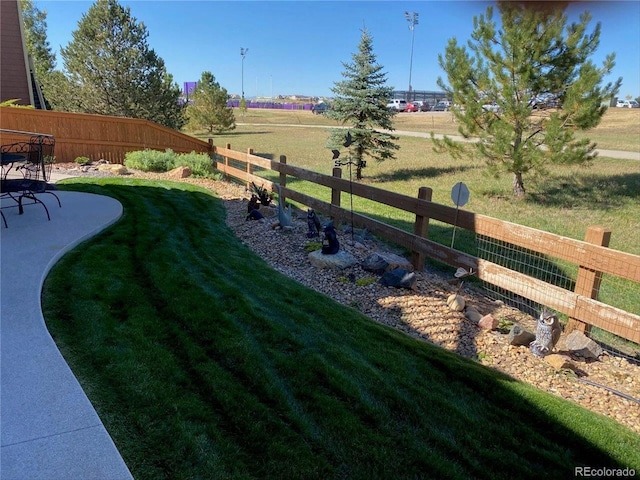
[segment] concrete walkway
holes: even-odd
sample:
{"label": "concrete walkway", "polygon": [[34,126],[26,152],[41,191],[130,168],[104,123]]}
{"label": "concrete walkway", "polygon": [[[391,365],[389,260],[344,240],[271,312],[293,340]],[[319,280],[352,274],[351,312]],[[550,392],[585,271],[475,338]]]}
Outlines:
{"label": "concrete walkway", "polygon": [[112,198],[85,193],[56,191],[62,203],[61,209],[52,195],[39,195],[49,208],[51,220],[47,220],[44,209],[39,205],[27,205],[22,216],[16,208],[3,209],[9,228],[0,225],[0,344],[1,354],[0,377],[0,479],[5,480],[83,480],[132,479],[131,474],[93,407],[50,336],[43,319],[40,301],[42,285],[49,270],[67,251],[117,221],[122,214],[122,205]]}

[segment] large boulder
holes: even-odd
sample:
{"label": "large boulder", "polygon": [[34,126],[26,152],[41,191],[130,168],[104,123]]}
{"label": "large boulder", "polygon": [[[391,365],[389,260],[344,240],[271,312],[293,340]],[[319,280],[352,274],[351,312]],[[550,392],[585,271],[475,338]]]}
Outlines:
{"label": "large boulder", "polygon": [[403,257],[392,253],[378,252],[374,252],[362,262],[361,266],[364,270],[379,274],[398,268],[413,272],[413,266],[410,261]]}
{"label": "large boulder", "polygon": [[516,323],[514,323],[508,335],[508,340],[510,345],[517,346],[528,346],[531,342],[535,340],[535,334],[527,330],[520,325]]}
{"label": "large boulder", "polygon": [[334,254],[323,254],[321,250],[317,250],[309,253],[308,257],[311,264],[319,268],[341,270],[352,266],[357,263],[357,259],[352,255],[344,250],[340,250]]}
{"label": "large boulder", "polygon": [[566,336],[565,343],[566,349],[570,352],[578,356],[580,356],[586,359],[597,359],[603,353],[603,349],[595,342],[587,337],[580,330],[574,330]]}
{"label": "large boulder", "polygon": [[189,167],[185,166],[180,166],[167,172],[167,176],[172,179],[176,179],[177,180],[190,177],[192,175],[192,171]]}

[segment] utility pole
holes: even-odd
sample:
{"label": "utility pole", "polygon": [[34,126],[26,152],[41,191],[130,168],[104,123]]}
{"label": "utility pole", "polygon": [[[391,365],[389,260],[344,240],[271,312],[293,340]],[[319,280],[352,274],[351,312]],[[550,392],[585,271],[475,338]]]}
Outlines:
{"label": "utility pole", "polygon": [[405,11],[405,17],[409,23],[409,28],[411,32],[411,53],[410,57],[409,80],[409,86],[407,102],[412,101],[411,95],[412,93],[412,83],[411,85],[412,71],[413,48],[414,46],[414,31],[415,25],[419,24],[418,18],[419,14],[415,12],[410,13],[407,11]]}

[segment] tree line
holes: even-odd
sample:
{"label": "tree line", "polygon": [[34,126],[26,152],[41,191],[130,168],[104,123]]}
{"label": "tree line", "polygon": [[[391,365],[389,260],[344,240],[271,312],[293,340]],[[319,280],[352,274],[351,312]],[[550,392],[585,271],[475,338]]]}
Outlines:
{"label": "tree line", "polygon": [[[478,138],[478,142],[461,144],[446,137],[442,140],[432,139],[436,150],[452,155],[483,159],[489,172],[496,175],[512,174],[514,196],[525,195],[525,175],[544,172],[549,164],[585,164],[593,159],[596,145],[588,139],[576,139],[575,132],[596,127],[607,109],[603,102],[618,93],[622,79],[603,85],[603,80],[614,68],[615,53],[608,55],[600,67],[590,60],[600,43],[601,23],[589,32],[590,14],[584,11],[578,22],[568,23],[566,3],[498,1],[499,23],[494,17],[494,6],[489,6],[484,14],[473,18],[474,31],[465,46],[452,37],[438,62],[447,77],[438,79],[438,84],[455,103],[452,111],[462,136]],[[81,18],[69,44],[60,51],[65,70],[56,69],[56,59],[46,37],[46,13],[39,10],[31,0],[21,0],[27,48],[34,61],[36,75],[50,108],[65,111],[143,118],[174,129],[182,129],[186,125],[213,133],[221,133],[235,128],[234,110],[227,107],[228,94],[210,71],[203,72],[189,103],[182,102],[180,88],[166,68],[164,62],[149,45],[147,27],[115,0],[97,0]],[[377,62],[371,34],[365,28],[351,62],[343,62],[342,80],[334,82],[332,108],[324,114],[349,128],[333,130],[326,145],[334,151],[335,164],[355,166],[357,179],[361,178],[367,160],[382,161],[394,159],[399,149],[393,131],[394,112],[386,107],[394,89],[387,82],[387,75]]]}

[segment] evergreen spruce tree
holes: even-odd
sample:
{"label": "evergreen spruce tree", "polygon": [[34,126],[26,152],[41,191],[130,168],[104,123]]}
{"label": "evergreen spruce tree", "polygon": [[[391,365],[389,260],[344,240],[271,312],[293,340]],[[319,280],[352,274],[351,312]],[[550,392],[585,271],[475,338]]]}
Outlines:
{"label": "evergreen spruce tree", "polygon": [[185,122],[184,107],[179,104],[180,89],[166,69],[163,61],[148,44],[148,33],[144,23],[139,23],[131,15],[129,7],[124,8],[115,0],[97,0],[79,22],[77,30],[73,32],[73,39],[61,52],[67,72],[67,86],[60,78],[59,95],[54,101],[62,108],[73,111],[147,119],[178,130]]}
{"label": "evergreen spruce tree", "polygon": [[[352,55],[353,63],[342,63],[345,69],[342,74],[344,80],[336,82],[331,90],[336,96],[331,110],[326,111],[324,115],[350,127],[348,131],[352,140],[346,160],[352,161],[356,166],[356,177],[361,180],[367,157],[379,161],[396,158],[393,152],[399,148],[393,141],[398,138],[388,133],[376,130],[378,128],[385,130],[393,130],[393,118],[396,113],[385,107],[393,94],[393,87],[386,87],[386,75],[383,71],[383,67],[377,64],[372,45],[372,39],[367,30],[363,28],[358,52]],[[345,129],[333,129],[327,145],[333,149],[338,148],[345,143]]]}
{"label": "evergreen spruce tree", "polygon": [[235,118],[232,108],[227,107],[228,95],[227,90],[221,87],[211,72],[203,72],[192,97],[193,104],[188,106],[187,113],[189,120],[191,126],[197,128],[206,128],[208,132],[212,132],[221,133],[235,129]]}
{"label": "evergreen spruce tree", "polygon": [[448,86],[441,78],[437,81],[454,101],[453,113],[459,124],[459,132],[465,137],[477,137],[480,142],[462,145],[447,138],[441,141],[434,140],[438,150],[443,148],[455,155],[480,156],[486,161],[490,172],[496,176],[505,173],[513,174],[513,194],[519,198],[525,195],[524,175],[531,173],[545,174],[547,164],[584,164],[593,158],[596,145],[586,138],[576,139],[574,132],[597,126],[606,110],[605,104],[619,89],[622,80],[602,86],[603,77],[613,69],[615,54],[609,54],[600,69],[588,59],[598,48],[601,28],[599,22],[591,33],[586,33],[591,16],[585,11],[577,22],[567,25],[566,4],[554,2],[518,2],[505,1],[497,3],[502,25],[499,31],[493,19],[493,7],[488,7],[485,14],[474,18],[474,30],[466,48],[457,44],[456,38],[450,39],[444,55],[439,55],[439,63],[448,76]]}

